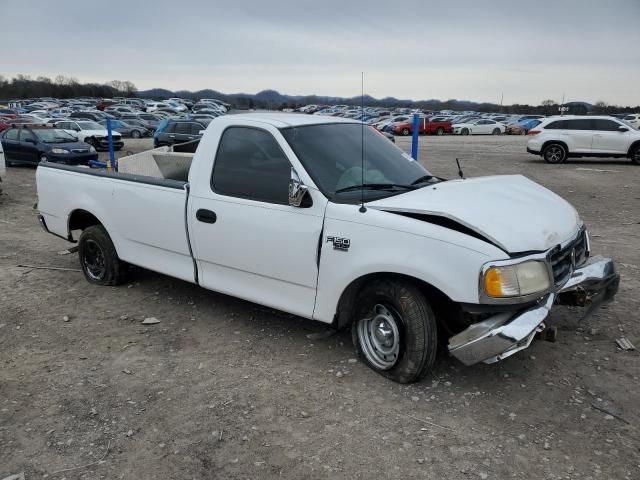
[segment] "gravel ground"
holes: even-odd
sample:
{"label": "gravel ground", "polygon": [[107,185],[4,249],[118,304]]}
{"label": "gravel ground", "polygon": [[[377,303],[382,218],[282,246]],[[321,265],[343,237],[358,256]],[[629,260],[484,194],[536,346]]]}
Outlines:
{"label": "gravel ground", "polygon": [[[27,167],[7,169],[0,205],[0,478],[23,471],[28,479],[227,479],[264,478],[317,479],[423,478],[472,479],[640,479],[639,353],[618,351],[614,339],[623,335],[640,347],[638,291],[640,287],[640,168],[622,160],[579,160],[560,166],[547,165],[524,151],[525,137],[430,137],[421,139],[420,159],[435,175],[456,176],[455,158],[460,157],[466,176],[522,173],[573,202],[589,226],[594,252],[615,257],[623,280],[617,299],[583,322],[578,322],[580,308],[555,307],[551,323],[559,327],[558,342],[535,341],[530,348],[500,363],[466,367],[442,353],[433,372],[422,383],[406,386],[391,383],[356,361],[348,332],[324,337],[324,326],[141,269],[135,269],[129,283],[118,288],[93,287],[77,272],[21,268],[20,264],[78,269],[77,256],[59,254],[71,245],[40,230],[33,207],[35,196],[35,169]],[[125,150],[135,152],[151,146],[150,139],[126,142]],[[145,317],[157,317],[159,325],[140,325]],[[409,140],[402,138],[397,145],[409,150]]]}

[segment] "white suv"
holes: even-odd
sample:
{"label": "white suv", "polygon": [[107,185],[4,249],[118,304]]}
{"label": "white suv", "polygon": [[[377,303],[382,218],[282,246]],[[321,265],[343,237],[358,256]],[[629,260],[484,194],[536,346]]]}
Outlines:
{"label": "white suv", "polygon": [[532,154],[541,155],[546,162],[555,164],[564,163],[568,157],[628,157],[636,164],[640,164],[640,132],[629,125],[613,117],[605,116],[564,116],[548,118],[528,133],[530,137],[527,143],[527,151]]}

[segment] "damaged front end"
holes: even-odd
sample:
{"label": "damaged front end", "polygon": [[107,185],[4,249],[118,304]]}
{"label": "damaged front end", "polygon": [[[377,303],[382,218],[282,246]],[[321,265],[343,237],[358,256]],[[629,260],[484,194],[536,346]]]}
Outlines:
{"label": "damaged front end", "polygon": [[589,315],[604,302],[611,301],[617,292],[620,278],[611,259],[597,256],[589,258],[569,272],[562,284],[542,297],[535,303],[517,311],[502,311],[471,325],[463,331],[451,337],[449,341],[449,351],[464,364],[471,365],[481,362],[494,363],[528,347],[537,333],[545,329],[545,322],[554,303],[565,305],[588,307],[585,317]]}

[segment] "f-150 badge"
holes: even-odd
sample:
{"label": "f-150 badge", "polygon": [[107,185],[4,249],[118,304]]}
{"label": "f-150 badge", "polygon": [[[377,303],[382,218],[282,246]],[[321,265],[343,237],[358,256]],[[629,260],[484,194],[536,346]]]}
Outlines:
{"label": "f-150 badge", "polygon": [[327,236],[327,240],[326,241],[327,243],[331,242],[333,245],[334,249],[344,251],[348,251],[348,250],[350,246],[350,239],[346,238],[337,237],[331,236]]}

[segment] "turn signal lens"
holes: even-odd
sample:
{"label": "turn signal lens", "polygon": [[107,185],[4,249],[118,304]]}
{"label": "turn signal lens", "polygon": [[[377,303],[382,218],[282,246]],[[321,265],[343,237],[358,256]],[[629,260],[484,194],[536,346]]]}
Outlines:
{"label": "turn signal lens", "polygon": [[550,288],[550,280],[547,268],[543,262],[537,261],[527,261],[520,264],[504,266],[495,266],[490,268],[485,272],[484,279],[484,288],[485,292],[488,296],[497,298],[522,296],[545,291]]}

